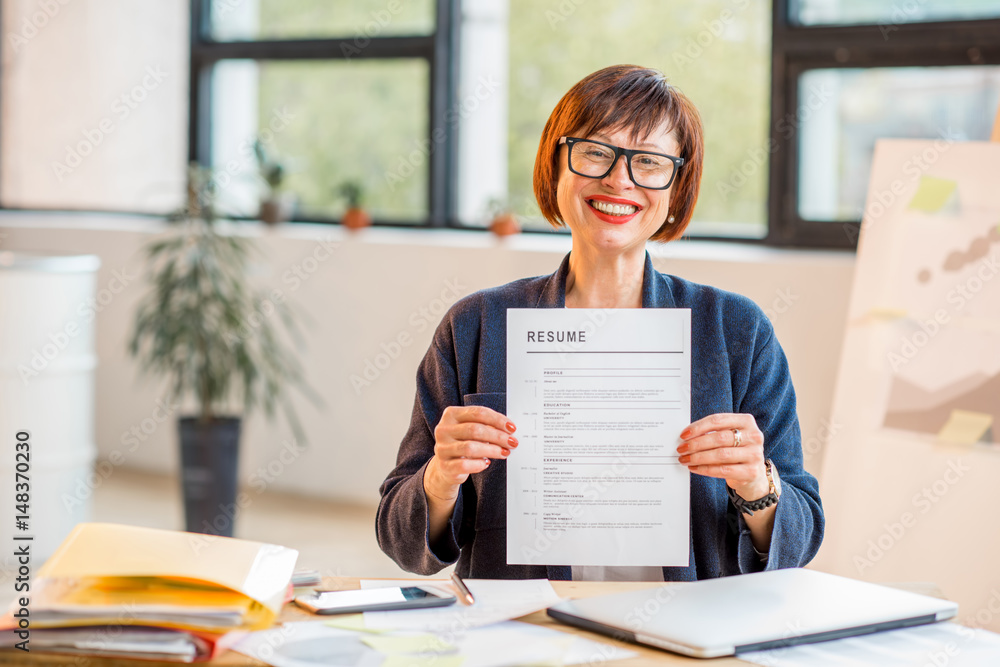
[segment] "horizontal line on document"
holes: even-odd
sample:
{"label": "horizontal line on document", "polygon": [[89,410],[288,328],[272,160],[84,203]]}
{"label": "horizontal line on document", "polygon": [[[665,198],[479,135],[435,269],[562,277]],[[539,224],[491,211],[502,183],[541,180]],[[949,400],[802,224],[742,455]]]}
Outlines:
{"label": "horizontal line on document", "polygon": [[[600,410],[679,410],[679,407],[646,408],[602,408],[591,406],[589,407],[585,407],[575,408],[571,407],[549,408],[542,408],[545,409],[577,409]],[[545,399],[548,400],[559,400],[557,399]]]}
{"label": "horizontal line on document", "polygon": [[[550,463],[542,462],[542,465],[599,465],[603,466],[610,465],[618,465],[618,462],[603,463],[571,462],[566,462]],[[636,463],[632,465],[646,466],[669,465],[681,465],[678,463]]]}
{"label": "horizontal line on document", "polygon": [[679,378],[681,375],[564,375],[560,376],[545,376],[545,379],[556,377],[563,379],[584,378]]}
{"label": "horizontal line on document", "polygon": [[617,350],[609,351],[580,351],[558,350],[547,351],[545,350],[528,350],[527,354],[683,354],[683,351],[621,351]]}
{"label": "horizontal line on document", "polygon": [[549,398],[545,398],[542,400],[553,401],[580,402],[634,402],[651,403],[656,402],[679,403],[682,401],[678,400],[651,400],[647,401],[623,399],[569,399]]}
{"label": "horizontal line on document", "polygon": [[551,370],[564,371],[568,370],[573,371],[655,371],[679,371],[681,368],[669,368],[572,368],[568,369],[562,368],[548,368],[542,370],[544,371]]}
{"label": "horizontal line on document", "polygon": [[[587,455],[565,454],[543,454],[543,456],[572,456],[575,458],[612,458],[614,455]],[[628,456],[629,459],[636,458],[671,458],[675,459],[679,458],[679,455],[654,455],[646,456],[638,455]]]}

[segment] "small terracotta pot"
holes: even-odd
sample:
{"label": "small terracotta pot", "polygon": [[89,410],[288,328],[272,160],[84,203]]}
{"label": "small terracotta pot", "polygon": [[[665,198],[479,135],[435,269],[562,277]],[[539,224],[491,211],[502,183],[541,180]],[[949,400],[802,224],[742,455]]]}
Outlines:
{"label": "small terracotta pot", "polygon": [[344,226],[350,229],[359,229],[370,226],[372,222],[370,215],[364,209],[353,207],[347,210],[344,214],[341,221]]}
{"label": "small terracotta pot", "polygon": [[490,231],[498,236],[502,237],[515,234],[520,233],[521,228],[515,216],[510,213],[504,213],[495,217],[491,222],[489,227]]}

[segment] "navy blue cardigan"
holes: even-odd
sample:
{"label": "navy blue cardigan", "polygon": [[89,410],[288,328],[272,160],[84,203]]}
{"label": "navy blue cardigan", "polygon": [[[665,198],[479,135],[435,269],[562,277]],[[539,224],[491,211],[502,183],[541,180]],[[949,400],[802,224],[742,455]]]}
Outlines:
{"label": "navy blue cardigan", "polygon": [[[763,311],[745,297],[656,272],[647,253],[641,299],[644,307],[692,309],[692,421],[717,413],[752,413],[765,438],[765,455],[774,461],[784,489],[776,510],[770,550],[764,564],[754,550],[747,525],[729,502],[724,480],[692,474],[690,490],[691,529],[689,566],[663,568],[664,581],[684,581],[806,565],[816,553],[823,538],[824,520],[816,479],[804,470],[795,396],[784,354]],[[494,460],[485,471],[471,476],[461,487],[454,512],[443,538],[433,546],[428,543],[428,514],[422,479],[435,444],[433,432],[447,405],[482,405],[506,413],[506,309],[565,307],[565,283],[568,270],[568,254],[555,274],[519,280],[500,287],[480,291],[458,301],[444,317],[417,372],[417,392],[410,425],[400,447],[396,465],[381,486],[381,501],[375,521],[380,548],[405,570],[428,576],[457,561],[457,572],[467,578],[571,578],[570,566],[507,565],[506,560],[506,460]]]}

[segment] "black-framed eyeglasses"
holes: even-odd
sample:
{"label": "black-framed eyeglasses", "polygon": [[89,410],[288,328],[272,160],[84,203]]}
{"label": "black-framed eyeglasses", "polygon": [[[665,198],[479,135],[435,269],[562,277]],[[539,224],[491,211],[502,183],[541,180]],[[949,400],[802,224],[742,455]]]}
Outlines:
{"label": "black-framed eyeglasses", "polygon": [[597,179],[606,177],[613,169],[619,157],[625,156],[628,175],[634,184],[642,188],[662,190],[670,187],[677,171],[686,162],[683,158],[652,152],[628,149],[601,142],[579,138],[563,136],[559,140],[559,145],[566,144],[568,148],[568,165],[571,172],[585,177]]}

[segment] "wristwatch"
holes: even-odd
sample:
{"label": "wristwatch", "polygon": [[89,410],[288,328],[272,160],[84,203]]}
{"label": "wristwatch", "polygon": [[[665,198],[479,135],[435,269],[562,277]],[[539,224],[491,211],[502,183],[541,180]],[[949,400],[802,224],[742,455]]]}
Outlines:
{"label": "wristwatch", "polygon": [[769,485],[769,491],[766,495],[759,499],[750,501],[745,500],[731,488],[727,486],[727,490],[730,500],[736,509],[745,514],[752,516],[754,511],[761,510],[776,504],[781,494],[781,488],[779,476],[770,459],[766,459],[765,464],[765,470]]}

